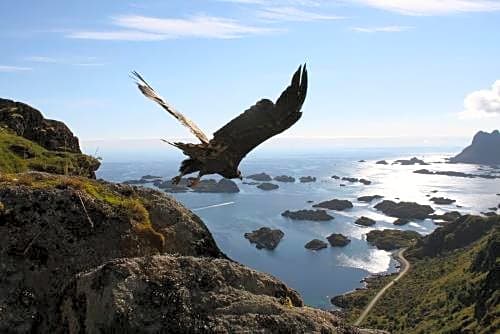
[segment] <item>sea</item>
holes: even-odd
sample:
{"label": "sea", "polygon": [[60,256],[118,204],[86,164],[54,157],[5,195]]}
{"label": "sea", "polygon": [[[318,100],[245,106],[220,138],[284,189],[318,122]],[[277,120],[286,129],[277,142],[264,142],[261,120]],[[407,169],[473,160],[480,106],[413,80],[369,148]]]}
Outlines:
{"label": "sea", "polygon": [[[389,200],[400,201],[412,201],[422,204],[429,204],[439,213],[456,210],[462,213],[480,214],[500,204],[500,179],[467,178],[418,174],[412,172],[424,168],[434,171],[456,171],[478,174],[500,174],[500,170],[484,166],[446,163],[446,159],[457,153],[455,148],[406,148],[334,149],[310,153],[290,147],[279,151],[265,152],[254,152],[241,163],[240,168],[244,176],[264,172],[272,176],[289,175],[298,179],[295,183],[273,182],[279,185],[279,189],[271,191],[260,190],[254,185],[247,185],[236,179],[240,192],[232,194],[184,193],[170,194],[188,208],[195,212],[205,223],[222,251],[234,260],[252,268],[275,276],[300,293],[306,304],[325,309],[335,309],[330,302],[331,297],[363,287],[363,279],[370,275],[397,272],[397,263],[390,252],[378,249],[366,242],[366,234],[373,229],[393,229],[414,230],[426,236],[438,227],[431,219],[411,222],[405,226],[393,226],[395,218],[389,217],[374,209],[375,201],[371,203],[360,203],[357,198],[364,195],[380,195]],[[147,174],[156,175],[168,179],[176,175],[181,158],[144,158],[134,161],[129,158],[125,161],[115,158],[111,162],[104,159],[96,177],[115,182],[138,179]],[[294,221],[281,216],[285,210],[311,209],[312,204],[337,198],[353,201],[354,208],[340,212],[334,211],[328,212],[336,218],[328,222]],[[244,234],[265,226],[282,230],[285,235],[275,250],[258,249],[245,238]],[[332,233],[340,233],[352,240],[346,247],[331,247],[318,251],[310,251],[303,246],[309,241],[316,238],[324,240]],[[398,159],[408,159],[414,156],[431,164],[427,166],[391,164]],[[369,179],[373,184],[366,185],[333,179],[332,175]],[[428,195],[453,199],[457,202],[450,205],[436,205],[430,202]],[[371,227],[356,226],[353,222],[362,215],[376,220],[376,224]],[[314,176],[318,181],[311,183],[301,183],[297,181],[300,176]],[[375,164],[379,160],[386,160],[388,165]]]}

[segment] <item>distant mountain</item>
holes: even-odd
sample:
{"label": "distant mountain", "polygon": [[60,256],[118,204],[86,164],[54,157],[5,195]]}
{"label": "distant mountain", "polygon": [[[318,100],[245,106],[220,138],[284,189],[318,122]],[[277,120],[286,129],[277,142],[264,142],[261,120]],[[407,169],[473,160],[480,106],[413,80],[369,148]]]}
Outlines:
{"label": "distant mountain", "polygon": [[495,165],[500,164],[500,132],[496,130],[491,133],[492,134],[482,131],[478,132],[474,137],[471,145],[467,147],[459,154],[450,160],[451,163],[465,163],[480,164]]}

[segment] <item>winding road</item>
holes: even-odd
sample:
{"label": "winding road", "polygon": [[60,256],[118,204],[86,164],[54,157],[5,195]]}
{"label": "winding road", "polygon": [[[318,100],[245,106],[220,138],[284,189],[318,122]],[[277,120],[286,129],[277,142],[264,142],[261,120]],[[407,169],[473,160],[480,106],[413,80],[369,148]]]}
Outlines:
{"label": "winding road", "polygon": [[401,265],[401,269],[397,277],[395,278],[381,289],[370,302],[364,310],[359,317],[354,323],[354,325],[358,326],[361,324],[372,309],[379,300],[386,292],[386,291],[406,274],[410,268],[410,263],[404,257],[404,253],[407,248],[403,248],[396,253],[396,258]]}

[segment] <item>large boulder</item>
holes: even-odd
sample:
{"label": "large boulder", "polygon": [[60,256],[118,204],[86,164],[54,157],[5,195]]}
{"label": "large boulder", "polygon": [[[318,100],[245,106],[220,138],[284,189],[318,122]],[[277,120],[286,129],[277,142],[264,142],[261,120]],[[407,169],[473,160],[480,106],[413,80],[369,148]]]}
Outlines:
{"label": "large boulder", "polygon": [[62,326],[68,333],[100,333],[104,332],[127,333],[357,333],[357,329],[340,326],[340,320],[331,313],[303,306],[303,302],[295,291],[290,289],[280,281],[266,274],[260,273],[228,260],[211,258],[177,257],[166,255],[113,260],[95,269],[79,275],[66,290],[61,304]]}
{"label": "large boulder", "polygon": [[480,131],[474,137],[471,145],[467,147],[458,155],[450,159],[450,163],[466,163],[490,165],[496,165],[500,164],[500,132],[496,130],[491,133]]}

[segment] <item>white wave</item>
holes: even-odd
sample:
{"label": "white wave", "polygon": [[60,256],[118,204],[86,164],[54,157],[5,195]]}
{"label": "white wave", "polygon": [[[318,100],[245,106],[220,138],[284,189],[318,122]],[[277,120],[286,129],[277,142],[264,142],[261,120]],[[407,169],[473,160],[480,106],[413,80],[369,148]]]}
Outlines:
{"label": "white wave", "polygon": [[236,202],[224,202],[226,203],[222,203],[208,206],[192,209],[192,211],[198,211],[206,209],[218,207],[230,205],[234,204]]}
{"label": "white wave", "polygon": [[371,273],[380,273],[384,272],[388,270],[390,266],[391,257],[391,253],[386,251],[381,250],[371,249],[368,254],[360,257],[359,256],[353,257],[342,254],[338,255],[337,258],[340,264],[340,265],[348,267],[357,268],[363,269]]}

